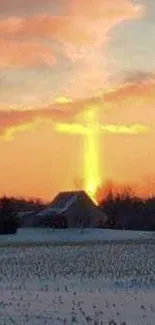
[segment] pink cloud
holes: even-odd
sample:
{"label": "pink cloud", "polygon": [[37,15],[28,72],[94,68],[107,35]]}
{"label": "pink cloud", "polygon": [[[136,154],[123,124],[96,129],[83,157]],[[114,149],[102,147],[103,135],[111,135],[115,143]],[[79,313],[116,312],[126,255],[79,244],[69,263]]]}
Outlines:
{"label": "pink cloud", "polygon": [[[68,57],[74,61],[78,59],[83,59],[87,60],[91,55],[91,51],[97,49],[107,41],[107,34],[109,30],[122,21],[127,19],[139,17],[142,13],[141,8],[132,4],[130,0],[120,0],[116,1],[104,0],[91,1],[85,0],[76,0],[72,1],[67,1],[65,7],[63,16],[53,16],[46,12],[44,15],[39,15],[27,17],[19,17],[15,16],[9,17],[0,21],[0,36],[7,38],[27,38],[35,39],[39,37],[56,41],[62,46],[62,50]],[[88,51],[89,50],[90,54],[88,57]]]}
{"label": "pink cloud", "polygon": [[[143,127],[154,127],[153,110],[148,108],[148,104],[154,105],[155,101],[154,95],[155,89],[155,84],[152,80],[148,80],[146,85],[138,81],[131,84],[125,84],[114,90],[106,93],[102,96],[98,96],[72,102],[67,102],[67,99],[63,98],[62,102],[57,102],[47,107],[42,107],[37,109],[21,110],[0,110],[0,136],[3,137],[14,133],[37,128],[45,122],[56,123],[66,122],[68,126],[73,124],[71,123],[77,123],[78,114],[83,113],[89,107],[99,108],[101,112],[108,110],[108,120],[106,120],[106,116],[104,116],[105,126],[102,127],[104,131],[108,126],[108,131],[116,133],[116,131],[120,132],[135,131],[133,124],[130,128],[127,124],[127,120],[131,124],[143,123]],[[143,111],[146,111],[146,107],[148,110],[147,119],[145,113],[143,117]],[[126,126],[117,126],[118,122],[122,123]],[[125,115],[128,118],[123,122]],[[137,111],[139,107],[141,111]],[[135,110],[136,108],[136,115],[134,114]],[[114,112],[115,114],[109,115]],[[122,122],[121,121],[121,117],[123,118]]]}
{"label": "pink cloud", "polygon": [[0,12],[1,14],[5,14],[14,12],[18,12],[20,10],[29,10],[34,7],[37,11],[37,8],[39,11],[40,6],[45,6],[50,3],[51,3],[51,0],[32,0],[34,1],[28,0],[0,0]]}
{"label": "pink cloud", "polygon": [[56,59],[52,52],[51,48],[44,45],[40,43],[31,41],[21,41],[21,42],[14,40],[8,40],[0,39],[0,68],[17,67],[30,67],[39,66],[43,64],[46,64],[52,66],[56,64]]}
{"label": "pink cloud", "polygon": [[106,94],[105,93],[104,99],[106,103],[116,104],[121,105],[119,104],[124,103],[125,107],[130,107],[132,101],[134,105],[143,107],[144,105],[147,106],[151,104],[151,102],[154,106],[155,100],[155,76],[152,74],[148,75],[148,77],[145,73],[140,76],[138,74],[137,76],[133,76],[133,79],[125,81],[121,86]]}
{"label": "pink cloud", "polygon": [[22,125],[33,124],[35,125],[35,122],[39,120],[41,122],[47,121],[56,122],[61,122],[65,121],[69,122],[73,122],[77,114],[84,110],[85,108],[85,103],[88,103],[89,99],[85,101],[79,101],[72,103],[73,102],[55,103],[47,107],[42,107],[37,109],[13,110],[0,110],[0,135],[4,135],[7,130],[11,128],[16,128],[22,126]]}

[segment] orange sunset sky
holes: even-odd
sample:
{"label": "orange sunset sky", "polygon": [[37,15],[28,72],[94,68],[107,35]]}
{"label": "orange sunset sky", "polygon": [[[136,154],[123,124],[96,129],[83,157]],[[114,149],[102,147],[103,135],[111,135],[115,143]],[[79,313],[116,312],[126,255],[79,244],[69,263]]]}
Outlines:
{"label": "orange sunset sky", "polygon": [[[0,154],[0,195],[6,194],[16,196],[39,197],[45,200],[51,200],[58,191],[74,189],[79,185],[84,188],[84,160],[86,156],[86,136],[84,132],[69,132],[75,124],[82,128],[91,127],[84,118],[86,111],[91,108],[95,113],[95,123],[100,131],[96,137],[96,154],[98,158],[98,171],[101,181],[101,186],[109,180],[123,184],[138,185],[141,192],[142,188],[152,188],[155,177],[155,58],[154,54],[155,34],[155,0],[149,0],[43,0],[0,0]],[[68,131],[64,132],[58,126],[67,125]]]}

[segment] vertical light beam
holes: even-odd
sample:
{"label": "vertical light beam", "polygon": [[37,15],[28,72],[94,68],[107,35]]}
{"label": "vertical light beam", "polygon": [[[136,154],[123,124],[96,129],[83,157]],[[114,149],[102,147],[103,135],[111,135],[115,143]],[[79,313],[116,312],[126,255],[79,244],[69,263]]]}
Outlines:
{"label": "vertical light beam", "polygon": [[84,188],[86,192],[90,195],[90,197],[96,201],[96,195],[97,191],[100,186],[102,177],[101,178],[100,162],[99,164],[100,154],[99,137],[98,116],[98,111],[96,107],[89,107],[84,113],[84,120],[87,130],[86,135],[84,138]]}

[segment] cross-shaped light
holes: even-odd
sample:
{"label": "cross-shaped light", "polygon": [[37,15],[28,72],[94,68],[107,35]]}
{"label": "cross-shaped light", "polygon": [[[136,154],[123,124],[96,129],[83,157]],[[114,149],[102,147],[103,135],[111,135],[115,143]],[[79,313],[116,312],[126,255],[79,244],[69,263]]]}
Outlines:
{"label": "cross-shaped light", "polygon": [[98,107],[89,105],[84,112],[83,116],[84,122],[83,124],[79,123],[58,123],[54,125],[55,130],[62,133],[83,135],[84,137],[84,188],[89,195],[96,201],[96,196],[97,190],[101,187],[102,179],[100,169],[100,162],[99,164],[100,156],[100,144],[99,137],[102,132],[106,133],[123,134],[133,134],[131,135],[142,133],[146,133],[149,131],[149,127],[147,125],[137,124],[124,125],[118,124],[100,124],[98,121]]}

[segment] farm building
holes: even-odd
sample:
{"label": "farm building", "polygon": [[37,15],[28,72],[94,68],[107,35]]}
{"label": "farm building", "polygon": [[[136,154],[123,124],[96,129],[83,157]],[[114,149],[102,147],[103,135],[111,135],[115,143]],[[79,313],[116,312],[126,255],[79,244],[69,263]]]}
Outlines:
{"label": "farm building", "polygon": [[40,212],[32,214],[23,218],[22,225],[24,227],[31,227],[48,226],[58,228],[67,228],[90,227],[103,227],[107,219],[106,215],[102,211],[89,197],[84,191],[72,191],[68,192],[62,192],[58,194],[55,198],[52,203],[42,210]]}

